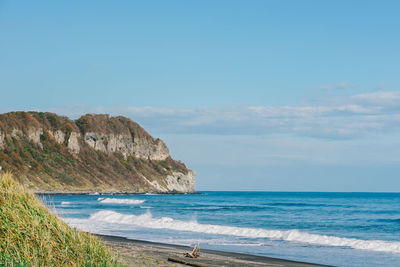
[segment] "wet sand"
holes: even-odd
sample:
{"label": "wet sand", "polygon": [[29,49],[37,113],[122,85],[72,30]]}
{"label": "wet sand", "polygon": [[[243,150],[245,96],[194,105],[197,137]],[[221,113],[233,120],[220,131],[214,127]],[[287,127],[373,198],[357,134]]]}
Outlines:
{"label": "wet sand", "polygon": [[98,235],[118,256],[130,266],[196,266],[200,267],[221,266],[230,266],[234,267],[245,266],[251,266],[258,267],[262,266],[285,267],[289,267],[300,266],[298,267],[327,266],[302,262],[259,256],[237,253],[218,251],[214,250],[202,249],[200,243],[200,256],[194,259],[183,256],[187,252],[191,252],[193,248],[185,246],[175,245],[128,239],[121,237]]}

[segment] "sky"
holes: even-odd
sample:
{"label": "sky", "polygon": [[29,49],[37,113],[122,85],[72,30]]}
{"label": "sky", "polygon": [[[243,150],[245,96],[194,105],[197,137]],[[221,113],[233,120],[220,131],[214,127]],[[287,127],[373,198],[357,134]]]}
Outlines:
{"label": "sky", "polygon": [[0,1],[0,112],[21,110],[54,112],[75,119],[86,113],[103,113],[126,116],[138,122],[155,137],[160,137],[166,142],[173,157],[183,161],[197,173],[196,190],[320,191],[361,191],[400,192],[400,34],[399,1],[283,1],[252,0],[174,1]]}

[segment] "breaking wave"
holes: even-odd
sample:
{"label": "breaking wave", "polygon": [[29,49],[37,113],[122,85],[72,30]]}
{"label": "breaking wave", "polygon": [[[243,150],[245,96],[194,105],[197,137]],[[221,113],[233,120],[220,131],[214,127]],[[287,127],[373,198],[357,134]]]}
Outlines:
{"label": "breaking wave", "polygon": [[62,200],[61,205],[68,205],[72,203],[67,201],[63,201]]}
{"label": "breaking wave", "polygon": [[400,242],[394,242],[378,240],[364,240],[352,238],[347,238],[307,233],[296,230],[270,230],[258,228],[252,228],[205,224],[201,224],[195,221],[187,221],[175,220],[169,217],[153,218],[150,212],[138,216],[123,214],[107,210],[102,210],[90,216],[90,221],[101,221],[109,223],[115,223],[132,225],[149,228],[160,229],[167,229],[179,231],[188,231],[200,233],[211,234],[225,235],[252,238],[267,238],[273,240],[282,240],[292,242],[299,242],[317,245],[348,247],[355,249],[376,251],[383,252],[387,252],[400,253]]}
{"label": "breaking wave", "polygon": [[127,199],[108,198],[107,198],[98,198],[98,201],[102,203],[111,204],[141,204],[145,202],[145,200]]}

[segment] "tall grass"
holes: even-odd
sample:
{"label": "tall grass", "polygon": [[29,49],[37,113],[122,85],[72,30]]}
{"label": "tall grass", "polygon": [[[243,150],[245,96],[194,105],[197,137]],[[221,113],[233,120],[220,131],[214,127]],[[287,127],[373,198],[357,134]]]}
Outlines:
{"label": "tall grass", "polygon": [[48,210],[38,199],[23,186],[15,181],[10,173],[0,174],[0,266],[122,266],[118,261],[113,258],[109,250],[95,237],[89,234],[80,232],[71,228]]}

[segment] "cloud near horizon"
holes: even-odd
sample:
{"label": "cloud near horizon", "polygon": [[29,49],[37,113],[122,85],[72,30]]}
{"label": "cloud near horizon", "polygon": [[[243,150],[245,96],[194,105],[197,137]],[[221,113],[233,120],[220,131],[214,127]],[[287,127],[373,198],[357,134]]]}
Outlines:
{"label": "cloud near horizon", "polygon": [[341,82],[341,83],[325,85],[320,86],[319,89],[322,90],[328,91],[333,90],[353,89],[356,89],[356,87],[350,83],[346,82]]}
{"label": "cloud near horizon", "polygon": [[152,132],[171,134],[203,134],[226,135],[254,135],[277,134],[288,134],[306,137],[336,139],[347,139],[382,133],[388,134],[400,131],[400,92],[379,92],[359,94],[342,99],[340,103],[329,103],[318,105],[286,106],[254,106],[220,107],[174,108],[142,107],[116,106],[89,107],[83,106],[65,106],[50,110],[54,112],[75,118],[86,113],[108,113],[112,115],[121,115],[129,117],[136,121]]}

